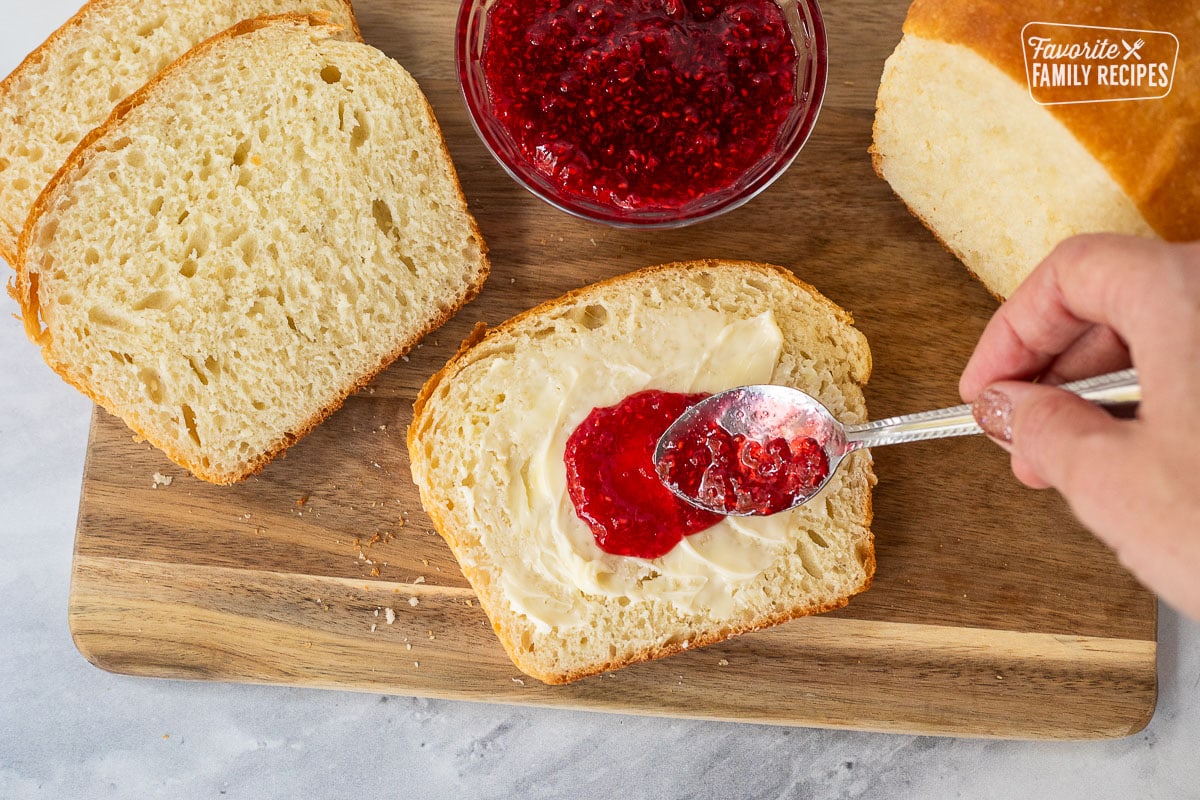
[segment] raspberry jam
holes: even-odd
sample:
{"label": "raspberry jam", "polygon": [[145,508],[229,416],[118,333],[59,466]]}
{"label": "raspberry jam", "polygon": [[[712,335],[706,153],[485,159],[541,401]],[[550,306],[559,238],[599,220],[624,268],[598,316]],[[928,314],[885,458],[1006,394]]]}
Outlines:
{"label": "raspberry jam", "polygon": [[663,481],[671,484],[710,507],[729,513],[745,514],[766,513],[773,509],[788,508],[817,489],[830,473],[826,452],[815,439],[802,436],[792,440],[777,438],[763,442],[739,434],[733,435],[714,423],[706,428],[696,430],[664,453],[659,473]]}
{"label": "raspberry jam", "polygon": [[748,172],[774,154],[786,123],[797,105],[798,50],[776,0],[496,0],[488,12],[481,62],[492,111],[528,165],[567,198],[622,211],[682,209],[700,198],[731,188]]}
{"label": "raspberry jam", "polygon": [[569,494],[578,516],[590,527],[599,547],[610,554],[648,558],[664,556],[686,536],[715,525],[724,517],[695,508],[674,495],[657,476],[652,458],[659,436],[688,408],[706,397],[702,394],[682,394],[648,390],[629,396],[616,406],[594,409],[569,437],[564,456]]}

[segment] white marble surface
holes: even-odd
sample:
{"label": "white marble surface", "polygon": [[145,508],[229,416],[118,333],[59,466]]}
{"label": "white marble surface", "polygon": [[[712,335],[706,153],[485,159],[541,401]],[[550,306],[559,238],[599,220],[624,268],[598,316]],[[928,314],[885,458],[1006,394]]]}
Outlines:
{"label": "white marble surface", "polygon": [[[0,798],[356,798],[399,795],[424,798],[664,798],[745,797],[784,798],[1123,798],[1200,798],[1200,627],[1163,608],[1160,626],[1160,697],[1157,712],[1147,730],[1123,740],[1081,743],[1003,742],[796,729],[578,713],[315,690],[147,680],[111,675],[89,665],[73,647],[66,620],[70,561],[90,404],[48,371],[12,316],[17,306],[5,295],[0,312]],[[74,10],[77,0],[0,0],[0,74],[4,74]]]}

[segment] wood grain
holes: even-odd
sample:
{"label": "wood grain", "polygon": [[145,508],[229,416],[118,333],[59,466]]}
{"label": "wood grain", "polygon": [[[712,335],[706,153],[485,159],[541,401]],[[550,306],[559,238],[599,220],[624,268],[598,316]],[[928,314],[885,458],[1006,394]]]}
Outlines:
{"label": "wood grain", "polygon": [[[448,0],[361,0],[357,5],[365,38],[409,67],[430,96],[494,261],[484,294],[263,473],[235,487],[213,487],[191,478],[100,410],[94,417],[82,490],[70,606],[70,624],[80,651],[104,669],[138,675],[293,684],[441,697],[761,722],[984,736],[1080,738],[1123,736],[1144,727],[1156,702],[1155,602],[1079,524],[1056,495],[1025,490],[1010,476],[1003,453],[980,438],[918,444],[875,451],[879,484],[874,497],[878,571],[874,587],[841,611],[564,687],[549,688],[521,676],[506,658],[451,556],[420,507],[403,443],[415,393],[480,319],[492,324],[574,287],[654,263],[705,257],[743,258],[786,265],[850,311],[871,342],[876,367],[866,395],[873,418],[957,403],[957,376],[995,303],[910,215],[872,171],[867,154],[878,75],[899,34],[905,3],[844,0],[824,4],[832,61],[828,95],[815,134],[791,170],[751,204],[714,221],[679,231],[638,232],[606,228],[561,215],[525,193],[492,161],[470,127],[454,78],[452,38],[456,5]],[[170,485],[153,485],[155,473],[172,477]]]}

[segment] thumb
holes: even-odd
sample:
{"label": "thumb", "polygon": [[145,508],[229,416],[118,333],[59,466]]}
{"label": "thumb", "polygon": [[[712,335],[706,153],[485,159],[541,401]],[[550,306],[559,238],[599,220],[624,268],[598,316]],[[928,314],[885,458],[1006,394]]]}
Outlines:
{"label": "thumb", "polygon": [[1020,481],[1034,488],[1055,487],[1074,505],[1095,495],[1105,486],[1116,482],[1125,462],[1122,453],[1126,443],[1127,423],[1117,420],[1101,408],[1069,392],[1051,386],[1022,382],[1007,381],[994,384],[982,393],[973,405],[974,415],[987,434],[999,442],[1011,453],[1013,472]]}

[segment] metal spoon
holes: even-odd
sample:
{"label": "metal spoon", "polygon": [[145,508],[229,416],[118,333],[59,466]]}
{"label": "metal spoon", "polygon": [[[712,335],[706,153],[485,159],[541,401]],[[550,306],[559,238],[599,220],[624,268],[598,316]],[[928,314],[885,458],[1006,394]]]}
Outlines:
{"label": "metal spoon", "polygon": [[[846,455],[860,448],[982,433],[968,404],[859,424],[843,425],[819,401],[797,389],[772,385],[754,385],[735,388],[713,395],[690,408],[667,429],[657,443],[653,459],[659,476],[671,491],[694,506],[725,515],[748,516],[773,514],[800,505],[820,492]],[[828,458],[828,472],[816,487],[774,500],[778,507],[742,509],[716,505],[685,493],[672,479],[668,454],[686,442],[703,436],[715,424],[731,435],[765,443],[780,438],[788,442],[806,438],[815,440]],[[1096,404],[1111,407],[1137,405],[1141,396],[1136,370],[1130,369],[1064,384],[1060,387]]]}

